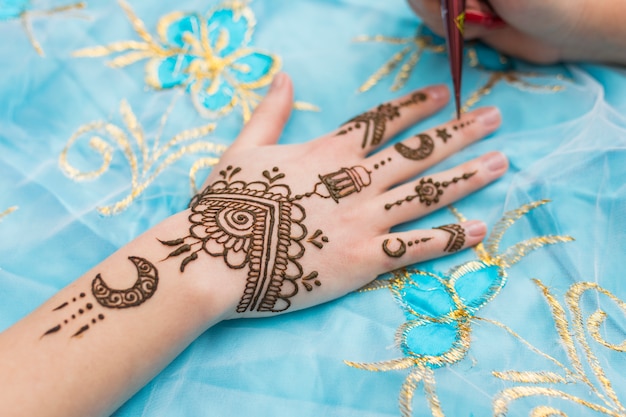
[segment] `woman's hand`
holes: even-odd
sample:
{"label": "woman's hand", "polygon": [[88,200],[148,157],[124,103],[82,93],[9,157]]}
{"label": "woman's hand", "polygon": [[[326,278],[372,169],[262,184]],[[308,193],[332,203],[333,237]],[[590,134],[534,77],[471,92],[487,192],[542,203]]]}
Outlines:
{"label": "woman's hand", "polygon": [[381,105],[349,120],[336,130],[315,140],[296,145],[276,145],[292,106],[292,84],[286,75],[279,73],[270,91],[236,141],[224,155],[205,183],[206,189],[193,199],[188,214],[188,228],[160,238],[172,253],[164,262],[177,262],[183,275],[199,276],[204,270],[219,275],[238,295],[230,317],[253,316],[299,309],[337,298],[366,284],[382,273],[407,265],[446,255],[479,243],[486,234],[486,226],[480,220],[448,225],[434,224],[432,229],[390,233],[393,226],[422,217],[462,198],[503,175],[508,167],[507,159],[499,152],[490,153],[449,170],[424,177],[418,175],[459,150],[494,131],[500,125],[500,115],[496,107],[483,108],[466,114],[461,118],[425,131],[393,146],[384,146],[396,134],[441,109],[449,101],[449,91],[443,86],[429,87]]}
{"label": "woman's hand", "polygon": [[[587,0],[526,0],[522,1],[502,0],[489,0],[492,11],[505,21],[503,25],[489,26],[474,24],[466,19],[465,32],[466,39],[478,39],[506,54],[536,63],[553,63],[561,61],[577,61],[584,60],[626,64],[626,56],[623,52],[626,45],[626,30],[622,22],[622,17],[626,11],[626,3],[621,0],[605,0],[601,1]],[[408,0],[410,5],[429,28],[439,35],[444,36],[440,7],[440,0]],[[489,7],[482,0],[467,0],[467,10],[483,13],[489,13]]]}

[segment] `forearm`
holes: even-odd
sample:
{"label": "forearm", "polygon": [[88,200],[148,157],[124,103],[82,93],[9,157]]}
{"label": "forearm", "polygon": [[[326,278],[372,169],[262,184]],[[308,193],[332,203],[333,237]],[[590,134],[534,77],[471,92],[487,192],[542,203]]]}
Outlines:
{"label": "forearm", "polygon": [[223,266],[209,258],[200,259],[188,267],[183,276],[178,262],[162,262],[172,250],[157,240],[187,229],[187,214],[183,212],[165,221],[115,253],[95,268],[61,291],[24,319],[0,335],[0,374],[5,376],[5,383],[0,395],[4,416],[85,416],[108,415],[145,384],[201,333],[234,309],[237,280],[220,280]]}

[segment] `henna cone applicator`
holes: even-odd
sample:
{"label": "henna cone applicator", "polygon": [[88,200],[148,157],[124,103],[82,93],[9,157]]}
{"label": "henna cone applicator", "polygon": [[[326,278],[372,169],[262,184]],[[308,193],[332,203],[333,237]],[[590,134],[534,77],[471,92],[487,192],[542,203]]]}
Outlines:
{"label": "henna cone applicator", "polygon": [[450,67],[453,83],[457,119],[460,118],[461,112],[461,100],[460,102],[463,55],[463,38],[466,0],[441,0],[441,12],[445,30],[447,47],[450,60]]}

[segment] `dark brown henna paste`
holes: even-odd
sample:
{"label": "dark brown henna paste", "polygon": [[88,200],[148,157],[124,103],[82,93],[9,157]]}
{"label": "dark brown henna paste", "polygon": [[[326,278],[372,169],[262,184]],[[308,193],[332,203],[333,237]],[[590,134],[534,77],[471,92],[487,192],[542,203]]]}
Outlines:
{"label": "dark brown henna paste", "polygon": [[399,200],[393,203],[386,204],[384,209],[389,210],[395,206],[399,206],[406,202],[410,202],[417,198],[422,203],[428,206],[439,203],[439,197],[444,193],[443,189],[462,180],[466,180],[472,177],[476,172],[463,174],[461,177],[455,177],[450,181],[436,182],[431,179],[433,178],[421,178],[415,189],[416,194],[407,196],[403,200]]}
{"label": "dark brown henna paste", "polygon": [[452,253],[457,251],[461,249],[465,242],[465,231],[463,227],[457,224],[450,224],[442,226],[433,228],[443,230],[451,234],[444,250],[446,252]]}
{"label": "dark brown henna paste", "polygon": [[420,145],[416,148],[412,148],[402,143],[398,143],[394,145],[394,149],[404,157],[411,160],[421,160],[426,158],[431,155],[435,148],[434,142],[430,136],[425,134],[419,134],[415,136],[420,139]]}
{"label": "dark brown henna paste", "polygon": [[[92,284],[92,294],[96,302],[103,307],[120,309],[139,306],[152,297],[158,286],[158,274],[154,265],[142,258],[129,256],[129,258],[137,270],[138,278],[132,287],[120,290],[109,288],[98,273]],[[73,297],[71,301],[65,301],[51,311],[60,311],[78,302],[78,308],[66,317],[63,322],[47,330],[41,337],[55,333],[61,330],[63,326],[71,323],[78,318],[86,319],[89,323],[82,325],[71,337],[78,337],[91,328],[89,324],[93,325],[105,318],[102,313],[95,315],[93,302],[85,301],[87,296],[83,291],[77,297]],[[91,319],[86,318],[88,314],[93,315]]]}
{"label": "dark brown henna paste", "polygon": [[[230,269],[247,269],[247,279],[244,292],[236,309],[237,312],[254,311],[277,312],[286,310],[291,304],[290,298],[298,293],[298,280],[308,290],[313,288],[308,281],[317,282],[312,276],[313,272],[303,279],[304,271],[298,260],[303,256],[305,251],[301,242],[307,235],[307,229],[303,222],[306,216],[303,207],[295,203],[288,186],[277,182],[285,176],[275,168],[263,172],[264,181],[248,182],[231,180],[241,169],[229,167],[220,172],[223,179],[211,184],[190,202],[189,234],[182,238],[169,241],[161,241],[164,245],[176,247],[167,258],[185,255],[180,264],[181,272],[203,252],[214,257],[221,257]],[[323,232],[319,231],[308,241],[318,247],[329,240],[323,236],[320,242],[316,240]]]}
{"label": "dark brown henna paste", "polygon": [[158,283],[158,276],[156,268],[151,263],[144,259],[137,257],[128,257],[134,263],[138,273],[138,279],[132,287],[122,290],[112,289],[105,283],[99,273],[92,283],[92,292],[97,302],[104,307],[109,308],[115,308],[119,309],[133,307],[143,304],[148,299],[152,297],[156,290]]}
{"label": "dark brown henna paste", "polygon": [[345,127],[339,131],[336,135],[343,135],[347,134],[353,130],[358,130],[364,127],[365,129],[361,146],[363,149],[368,146],[375,146],[381,143],[384,137],[386,123],[400,116],[400,108],[416,104],[427,100],[426,94],[420,92],[416,92],[407,100],[396,105],[389,103],[379,105],[375,110],[366,112],[351,119],[342,125]]}
{"label": "dark brown henna paste", "polygon": [[371,184],[371,172],[362,166],[355,166],[348,168],[342,168],[338,171],[324,175],[319,175],[320,181],[315,186],[313,191],[302,195],[296,195],[292,200],[297,200],[310,197],[313,195],[317,195],[323,198],[331,198],[338,203],[340,199],[359,192],[364,188]]}
{"label": "dark brown henna paste", "polygon": [[449,134],[446,127],[441,129],[436,129],[436,136],[441,139],[445,143],[443,144],[447,143],[447,140],[453,137]]}
{"label": "dark brown henna paste", "polygon": [[407,252],[407,247],[411,247],[420,243],[426,242],[432,239],[432,237],[427,237],[419,239],[405,243],[402,239],[398,238],[396,239],[399,243],[398,248],[394,250],[390,249],[389,244],[389,239],[385,239],[383,242],[382,247],[383,250],[388,256],[397,258],[402,256]]}

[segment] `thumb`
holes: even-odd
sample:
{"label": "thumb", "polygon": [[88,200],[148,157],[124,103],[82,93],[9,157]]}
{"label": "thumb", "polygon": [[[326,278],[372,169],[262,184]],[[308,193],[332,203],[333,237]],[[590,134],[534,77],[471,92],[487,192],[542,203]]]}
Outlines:
{"label": "thumb", "polygon": [[293,87],[290,78],[284,73],[278,73],[274,78],[267,94],[255,110],[247,124],[244,126],[238,137],[231,147],[247,147],[260,146],[274,144],[278,141],[286,123],[289,118],[293,104]]}

